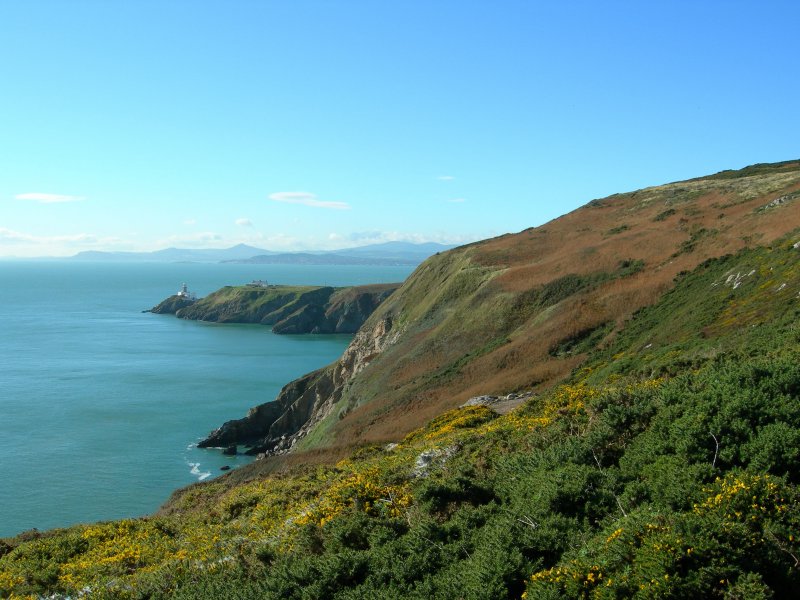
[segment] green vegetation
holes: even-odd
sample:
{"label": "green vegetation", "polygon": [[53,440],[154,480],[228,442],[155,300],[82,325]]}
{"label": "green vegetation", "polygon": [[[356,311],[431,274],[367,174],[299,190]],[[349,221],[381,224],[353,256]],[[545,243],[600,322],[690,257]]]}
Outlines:
{"label": "green vegetation", "polygon": [[192,305],[177,312],[177,316],[181,318],[221,322],[258,323],[272,325],[291,315],[303,306],[311,302],[325,303],[334,292],[334,288],[314,286],[278,286],[260,287],[249,285],[242,286],[226,286],[201,299]]}
{"label": "green vegetation", "polygon": [[674,208],[669,208],[660,213],[653,218],[653,221],[658,222],[663,221],[678,212]]}
{"label": "green vegetation", "polygon": [[592,383],[623,375],[650,377],[676,374],[686,369],[695,368],[725,352],[751,350],[755,355],[768,343],[789,345],[800,313],[798,298],[800,291],[800,252],[785,240],[772,248],[757,248],[703,262],[693,272],[680,274],[678,285],[666,293],[658,303],[638,311],[608,347],[596,353],[588,362]]}
{"label": "green vegetation", "polygon": [[[0,545],[0,596],[18,598],[43,596],[109,598],[634,598],[789,598],[800,586],[800,338],[800,254],[791,240],[710,260],[679,277],[675,287],[653,306],[641,310],[609,342],[610,323],[579,333],[552,351],[560,353],[590,352],[589,359],[566,382],[536,396],[514,412],[500,417],[484,406],[457,409],[440,416],[391,447],[366,446],[335,466],[309,467],[237,484],[227,477],[180,491],[158,516],[23,535]],[[536,304],[549,307],[596,283],[592,276],[567,276],[537,289]],[[475,289],[474,274],[452,280],[452,286]],[[507,342],[500,337],[484,341],[484,351]],[[619,271],[641,268],[636,261],[624,261]]]}
{"label": "green vegetation", "polygon": [[798,166],[798,160],[773,163],[760,163],[748,166],[738,170],[725,170],[711,176],[705,177],[704,179],[716,180],[735,179],[750,177],[761,175],[769,175],[778,173],[791,172],[796,170]]}
{"label": "green vegetation", "polygon": [[616,226],[608,230],[607,235],[615,235],[621,233],[630,229],[630,226],[627,224],[621,224],[623,225]]}

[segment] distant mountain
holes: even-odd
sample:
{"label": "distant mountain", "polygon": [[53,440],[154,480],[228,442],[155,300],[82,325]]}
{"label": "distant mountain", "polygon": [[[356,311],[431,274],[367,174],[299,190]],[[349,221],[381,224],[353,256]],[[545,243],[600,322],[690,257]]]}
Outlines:
{"label": "distant mountain", "polygon": [[433,255],[456,247],[452,245],[444,245],[433,242],[417,244],[406,242],[396,241],[384,243],[338,250],[334,253],[341,256],[353,256],[388,259],[403,260],[416,260],[420,262]]}
{"label": "distant mountain", "polygon": [[415,244],[406,242],[389,242],[378,244],[344,249],[333,251],[280,253],[241,244],[225,249],[189,249],[171,248],[150,252],[115,252],[85,251],[72,256],[69,260],[101,261],[174,262],[221,262],[245,264],[298,264],[321,265],[402,265],[413,266],[419,264],[430,256],[455,247],[434,243]]}
{"label": "distant mountain", "polygon": [[318,253],[298,253],[264,254],[245,259],[229,260],[224,262],[244,264],[297,264],[320,265],[359,265],[414,266],[419,264],[432,255],[453,247],[433,243],[417,245],[401,242],[390,243]]}
{"label": "distant mountain", "polygon": [[260,264],[283,265],[292,264],[297,265],[301,264],[310,265],[405,265],[413,266],[419,264],[422,260],[410,259],[388,259],[342,255],[338,254],[284,253],[286,254],[276,254],[260,255],[245,259],[222,261],[227,263],[244,264]]}
{"label": "distant mountain", "polygon": [[242,244],[226,249],[191,249],[169,248],[152,252],[111,252],[89,251],[81,252],[72,257],[71,260],[112,261],[141,261],[164,262],[219,262],[247,258],[257,255],[271,254],[269,251]]}

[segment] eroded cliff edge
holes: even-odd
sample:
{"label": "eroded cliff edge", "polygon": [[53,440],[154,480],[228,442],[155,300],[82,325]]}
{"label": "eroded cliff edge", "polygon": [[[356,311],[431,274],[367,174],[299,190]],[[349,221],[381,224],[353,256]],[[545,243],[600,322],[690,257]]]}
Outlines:
{"label": "eroded cliff edge", "polygon": [[271,455],[285,453],[331,413],[341,399],[348,382],[390,343],[394,340],[391,317],[384,316],[370,321],[370,326],[361,328],[338,361],[293,381],[282,388],[275,401],[259,405],[251,409],[246,417],[228,421],[199,443],[198,447],[226,447],[232,445],[248,445],[247,454],[256,455],[260,454]]}
{"label": "eroded cliff edge", "polygon": [[355,333],[377,307],[397,289],[400,284],[376,284],[341,288],[325,286],[291,286],[261,285],[227,286],[197,301],[172,296],[153,308],[151,312],[159,314],[173,314],[179,318],[224,323],[252,323],[271,325],[274,333],[285,334],[320,333]]}

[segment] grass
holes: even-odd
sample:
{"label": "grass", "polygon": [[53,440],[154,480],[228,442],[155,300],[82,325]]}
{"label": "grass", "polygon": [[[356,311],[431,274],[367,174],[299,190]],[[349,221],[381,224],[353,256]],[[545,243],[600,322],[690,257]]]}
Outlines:
{"label": "grass", "polygon": [[[397,340],[372,359],[362,375],[349,380],[335,411],[323,424],[326,436],[309,438],[306,449],[314,442],[329,444],[343,439],[350,443],[388,441],[476,394],[501,394],[532,386],[544,390],[569,374],[586,357],[570,341],[586,332],[610,326],[603,338],[612,336],[628,318],[672,287],[674,278],[681,270],[690,270],[709,258],[737,252],[746,245],[766,245],[798,225],[781,215],[783,208],[757,215],[752,211],[800,183],[799,170],[784,168],[738,179],[706,179],[667,185],[618,196],[563,216],[544,227],[509,235],[441,254],[427,261],[378,309],[367,327],[385,319],[392,325],[385,335]],[[678,226],[687,231],[688,239],[676,234],[673,219],[653,220],[676,207],[678,199],[684,209]],[[622,221],[630,228],[607,237],[606,233]],[[720,218],[720,203],[736,203]],[[492,340],[510,341],[482,351]],[[742,232],[761,235],[743,241]]]}
{"label": "grass", "polygon": [[325,303],[336,290],[331,287],[307,286],[272,286],[265,288],[250,286],[227,286],[203,298],[191,306],[181,310],[176,315],[181,318],[223,322],[256,323],[272,325],[294,312],[303,304],[313,303]]}
{"label": "grass", "polygon": [[[791,325],[800,315],[797,296],[800,291],[800,253],[791,246],[799,232],[775,244],[773,248],[760,247],[705,261],[692,272],[679,275],[679,284],[667,293],[655,306],[642,308],[615,338],[613,344],[596,356],[601,365],[593,378],[600,380],[610,377],[614,373],[631,374],[635,368],[637,373],[653,375],[681,369],[725,351],[744,347],[762,335],[775,335],[777,323],[780,331],[791,331]],[[741,283],[734,289],[738,274]]]}

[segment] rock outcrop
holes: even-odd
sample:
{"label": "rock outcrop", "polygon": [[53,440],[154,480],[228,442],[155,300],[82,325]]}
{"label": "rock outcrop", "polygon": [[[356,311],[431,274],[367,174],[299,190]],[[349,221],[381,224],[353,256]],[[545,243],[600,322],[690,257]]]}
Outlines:
{"label": "rock outcrop", "polygon": [[246,417],[226,422],[198,444],[198,447],[226,447],[232,444],[248,445],[247,455],[272,455],[286,453],[315,426],[331,414],[341,398],[349,380],[369,364],[371,360],[397,337],[389,317],[380,319],[371,327],[361,329],[338,361],[322,369],[315,371],[289,383],[279,393],[275,401],[262,404],[251,409]]}
{"label": "rock outcrop", "polygon": [[358,329],[382,302],[400,286],[397,284],[359,286],[340,289],[331,294],[325,304],[307,304],[287,317],[273,325],[273,332],[285,334],[304,333],[355,333]]}
{"label": "rock outcrop", "polygon": [[166,299],[148,311],[157,314],[175,314],[181,310],[186,308],[194,304],[196,300],[175,294]]}

